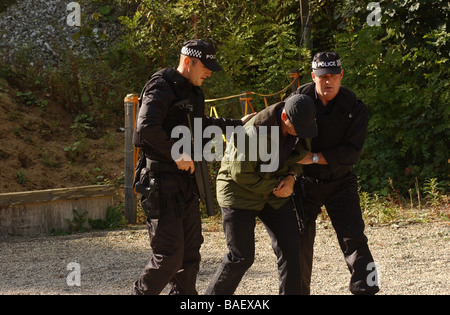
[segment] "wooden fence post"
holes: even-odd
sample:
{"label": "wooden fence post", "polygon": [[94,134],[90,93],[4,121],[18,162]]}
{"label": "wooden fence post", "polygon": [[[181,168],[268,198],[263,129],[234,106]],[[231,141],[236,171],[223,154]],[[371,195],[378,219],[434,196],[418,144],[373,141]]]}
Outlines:
{"label": "wooden fence post", "polygon": [[300,70],[292,70],[289,72],[289,76],[291,80],[294,80],[291,86],[291,91],[292,93],[296,91],[300,86],[301,73]]}
{"label": "wooden fence post", "polygon": [[137,204],[136,197],[133,186],[134,172],[134,147],[132,141],[134,127],[137,107],[138,107],[138,96],[135,94],[129,94],[124,98],[125,116],[125,180],[124,184],[125,194],[125,204],[124,215],[129,223],[136,223]]}
{"label": "wooden fence post", "polygon": [[[254,110],[251,104],[251,99],[252,101],[253,97],[251,97],[252,92],[243,92],[241,96],[240,97],[241,107],[242,115],[244,116],[246,115],[254,112]],[[251,110],[251,112],[249,112],[249,107]]]}

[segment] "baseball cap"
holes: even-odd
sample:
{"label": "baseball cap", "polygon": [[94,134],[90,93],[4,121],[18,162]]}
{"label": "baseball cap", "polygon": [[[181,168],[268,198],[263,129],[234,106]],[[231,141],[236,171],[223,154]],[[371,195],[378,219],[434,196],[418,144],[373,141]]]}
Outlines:
{"label": "baseball cap", "polygon": [[203,40],[195,39],[194,40],[190,40],[184,43],[183,48],[182,46],[181,54],[187,56],[196,58],[200,60],[209,70],[214,71],[223,71],[222,67],[217,63],[216,58],[216,52],[213,46],[209,43]]}
{"label": "baseball cap", "polygon": [[341,61],[339,55],[335,52],[320,52],[314,56],[312,64],[312,68],[314,75],[319,76],[327,74],[337,74],[341,73],[342,68],[341,67]]}
{"label": "baseball cap", "polygon": [[301,94],[296,94],[286,99],[284,108],[286,113],[296,132],[298,137],[303,138],[315,138],[318,134],[318,130],[315,117],[316,113],[315,105],[313,101],[309,96]]}

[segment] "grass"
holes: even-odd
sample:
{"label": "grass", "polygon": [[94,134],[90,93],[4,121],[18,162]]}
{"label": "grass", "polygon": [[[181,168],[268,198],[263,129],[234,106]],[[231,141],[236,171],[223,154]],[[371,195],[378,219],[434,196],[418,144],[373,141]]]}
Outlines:
{"label": "grass", "polygon": [[360,192],[360,202],[364,220],[368,225],[389,224],[405,221],[410,222],[424,222],[440,220],[445,221],[450,221],[450,203],[449,196],[445,194],[445,190],[436,178],[426,179],[422,191],[419,187],[417,179],[415,189],[409,189],[409,199],[404,198],[396,192],[385,197],[375,193]]}
{"label": "grass", "polygon": [[[406,199],[397,193],[386,196],[377,193],[359,192],[361,209],[365,223],[370,226],[385,225],[392,225],[402,223],[423,223],[437,221],[441,221],[445,222],[450,221],[450,200],[449,196],[445,194],[441,184],[434,179],[427,179],[421,193],[417,194],[416,188],[410,190],[410,198]],[[219,231],[222,224],[220,210],[216,216],[212,217],[207,217],[205,207],[201,203],[200,208],[202,214],[203,230],[210,232]],[[138,201],[137,218],[137,223],[141,224],[145,223],[146,219],[139,202]],[[324,208],[323,211],[318,217],[318,221],[325,223],[330,221],[329,217]]]}
{"label": "grass", "polygon": [[2,0],[0,3],[0,13],[4,12],[5,10],[6,12],[7,7],[16,3],[18,1],[16,0]]}

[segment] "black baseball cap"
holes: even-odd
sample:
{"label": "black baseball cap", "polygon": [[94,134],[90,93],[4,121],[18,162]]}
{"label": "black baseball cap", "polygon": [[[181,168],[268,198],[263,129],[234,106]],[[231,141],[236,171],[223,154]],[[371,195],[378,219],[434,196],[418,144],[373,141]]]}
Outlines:
{"label": "black baseball cap", "polygon": [[214,71],[223,71],[222,67],[217,63],[216,58],[216,51],[213,46],[209,43],[203,40],[197,39],[193,39],[185,42],[182,48],[181,53],[183,55],[196,58],[200,60],[209,70]]}
{"label": "black baseball cap", "polygon": [[336,52],[320,52],[315,55],[313,59],[312,65],[312,69],[315,76],[319,76],[327,74],[340,74],[342,69],[341,64],[341,60],[339,56]]}
{"label": "black baseball cap", "polygon": [[286,113],[296,132],[298,137],[303,138],[315,138],[318,134],[318,130],[316,122],[316,110],[315,105],[313,101],[309,96],[301,94],[296,94],[286,99],[284,108]]}

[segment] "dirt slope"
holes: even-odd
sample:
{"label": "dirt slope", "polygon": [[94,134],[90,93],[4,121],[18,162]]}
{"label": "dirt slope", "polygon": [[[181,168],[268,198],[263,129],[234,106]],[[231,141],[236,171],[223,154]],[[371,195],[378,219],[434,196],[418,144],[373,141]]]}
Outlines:
{"label": "dirt slope", "polygon": [[[31,104],[27,105],[20,93],[28,93],[19,91],[10,86],[5,80],[0,80],[0,164],[1,168],[0,185],[0,193],[82,186],[100,183],[118,183],[123,176],[124,160],[124,134],[115,130],[122,126],[110,126],[95,130],[96,135],[88,137],[77,135],[72,128],[77,113],[69,112],[63,106],[52,103],[50,95],[41,95],[37,92],[33,92],[29,97]],[[75,158],[63,150],[67,147],[73,148],[75,142],[82,140],[82,148],[77,148],[79,154]]]}

